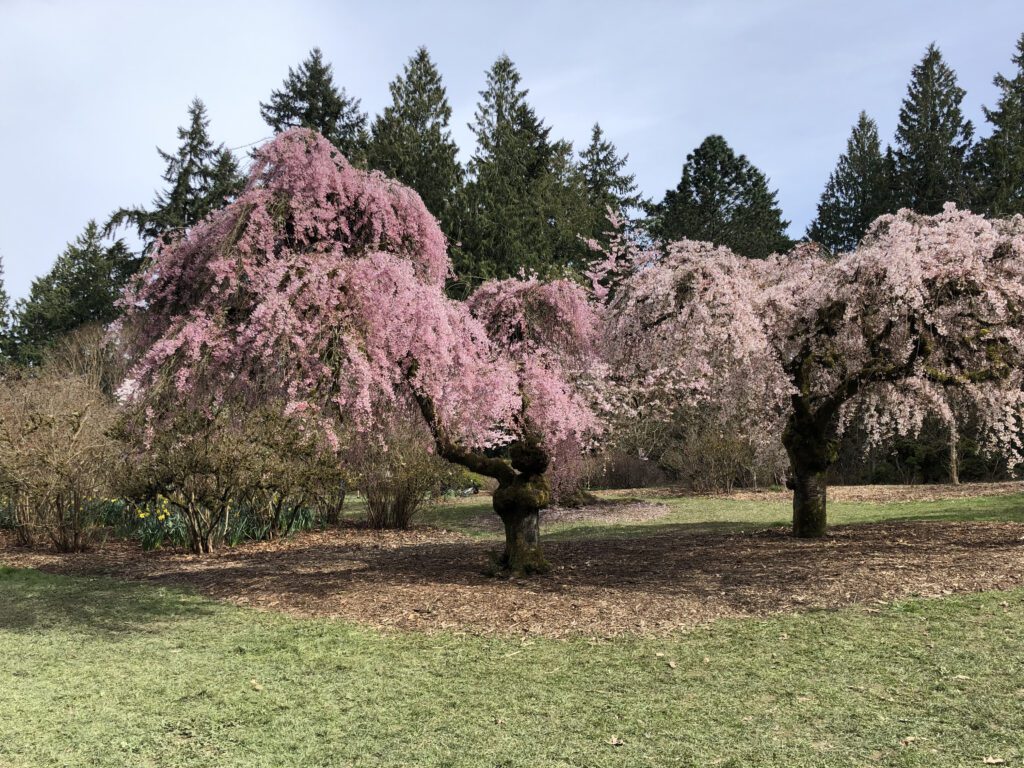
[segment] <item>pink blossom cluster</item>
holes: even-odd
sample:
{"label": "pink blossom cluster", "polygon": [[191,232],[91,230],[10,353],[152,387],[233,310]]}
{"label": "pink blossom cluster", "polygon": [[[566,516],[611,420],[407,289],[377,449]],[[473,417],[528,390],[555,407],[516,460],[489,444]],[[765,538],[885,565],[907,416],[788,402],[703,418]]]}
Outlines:
{"label": "pink blossom cluster", "polygon": [[877,219],[859,248],[836,259],[825,258],[812,244],[763,260],[749,260],[710,244],[684,241],[648,255],[645,265],[635,269],[613,301],[609,315],[610,335],[616,340],[613,367],[630,393],[639,414],[659,414],[684,405],[707,404],[743,417],[748,431],[779,435],[796,409],[837,434],[856,417],[877,442],[890,434],[915,434],[927,412],[954,424],[957,410],[970,407],[986,427],[991,449],[1002,451],[1014,465],[1024,460],[1020,445],[1024,302],[1024,218],[993,222],[950,205],[938,216],[921,216],[906,210]]}
{"label": "pink blossom cluster", "polygon": [[512,441],[523,427],[524,395],[531,419],[555,440],[594,428],[593,416],[574,388],[585,367],[580,361],[594,349],[598,324],[583,292],[571,284],[508,281],[483,287],[472,308],[447,298],[443,290],[451,269],[443,234],[415,192],[377,173],[357,170],[317,133],[295,128],[259,149],[248,184],[239,198],[172,242],[156,248],[150,264],[124,299],[125,317],[116,332],[134,365],[121,391],[124,400],[144,405],[152,423],[179,408],[202,408],[219,403],[285,402],[287,414],[318,419],[336,444],[339,434],[369,434],[398,409],[414,410],[413,394],[430,399],[446,434],[470,447],[490,447]]}

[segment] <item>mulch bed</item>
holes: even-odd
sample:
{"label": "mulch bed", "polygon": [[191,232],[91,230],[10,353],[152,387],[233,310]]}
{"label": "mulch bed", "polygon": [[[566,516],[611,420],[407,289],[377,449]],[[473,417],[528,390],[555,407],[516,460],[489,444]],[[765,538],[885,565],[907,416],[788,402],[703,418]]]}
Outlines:
{"label": "mulch bed", "polygon": [[0,564],[62,573],[111,575],[120,578],[191,587],[204,594],[236,604],[306,616],[340,617],[383,628],[426,631],[604,637],[631,634],[662,634],[690,628],[724,617],[747,617],[862,604],[874,605],[898,598],[1013,588],[1024,585],[1024,525],[1005,523],[924,523],[858,524],[833,528],[823,541],[796,540],[780,529],[735,534],[701,533],[673,530],[625,539],[591,539],[547,543],[544,550],[555,567],[549,575],[503,581],[480,574],[494,542],[482,542],[461,534],[430,529],[386,533],[353,528],[302,534],[281,542],[249,544],[204,557],[169,551],[143,553],[130,543],[112,542],[94,552],[72,555],[20,550],[0,538]]}

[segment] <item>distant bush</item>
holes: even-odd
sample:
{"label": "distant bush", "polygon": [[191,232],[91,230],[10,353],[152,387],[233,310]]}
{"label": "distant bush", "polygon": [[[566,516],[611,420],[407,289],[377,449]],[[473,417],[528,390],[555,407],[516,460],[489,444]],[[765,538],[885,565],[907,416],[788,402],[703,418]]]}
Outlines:
{"label": "distant bush", "polygon": [[381,441],[362,447],[355,459],[358,487],[366,500],[368,526],[375,528],[405,529],[425,504],[441,495],[444,486],[461,473],[430,450],[432,444],[425,428],[416,426],[415,422],[398,419],[392,423]]}

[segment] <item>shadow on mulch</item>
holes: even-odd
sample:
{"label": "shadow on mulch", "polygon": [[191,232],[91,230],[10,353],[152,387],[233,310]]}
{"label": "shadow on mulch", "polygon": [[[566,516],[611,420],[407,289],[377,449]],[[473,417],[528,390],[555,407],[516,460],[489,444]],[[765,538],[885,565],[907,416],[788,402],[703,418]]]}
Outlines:
{"label": "shadow on mulch", "polygon": [[303,534],[281,542],[250,544],[202,558],[176,552],[140,553],[133,545],[114,541],[98,551],[75,555],[20,551],[0,543],[0,563],[65,573],[87,573],[191,587],[204,594],[239,604],[304,616],[336,616],[380,627],[431,631],[602,636],[667,633],[727,617],[743,617],[891,601],[898,598],[1013,588],[1024,585],[1024,525],[1009,523],[900,523],[836,526],[824,540],[795,540],[782,528],[749,533],[696,533],[675,527],[637,538],[592,538],[547,543],[544,548],[555,569],[546,576],[501,581],[481,575],[492,542],[482,543],[457,533],[427,529],[404,532],[379,532],[352,528]]}

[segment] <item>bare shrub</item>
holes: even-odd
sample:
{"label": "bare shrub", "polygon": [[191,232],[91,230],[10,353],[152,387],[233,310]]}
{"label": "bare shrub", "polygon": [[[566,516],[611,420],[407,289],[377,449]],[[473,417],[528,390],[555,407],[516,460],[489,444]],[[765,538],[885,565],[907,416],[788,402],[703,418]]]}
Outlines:
{"label": "bare shrub", "polygon": [[358,488],[366,499],[368,525],[373,528],[406,529],[415,515],[432,498],[439,494],[452,466],[429,450],[431,444],[424,428],[411,421],[398,418],[394,421],[381,441],[362,447],[355,459],[358,476]]}
{"label": "bare shrub", "polygon": [[109,494],[110,480],[117,467],[119,452],[110,431],[116,417],[113,403],[96,388],[87,375],[64,376],[51,367],[38,372],[8,373],[0,391],[0,494],[5,500],[18,541],[28,546],[47,541],[60,551],[81,551],[89,546],[98,527],[97,501]]}

